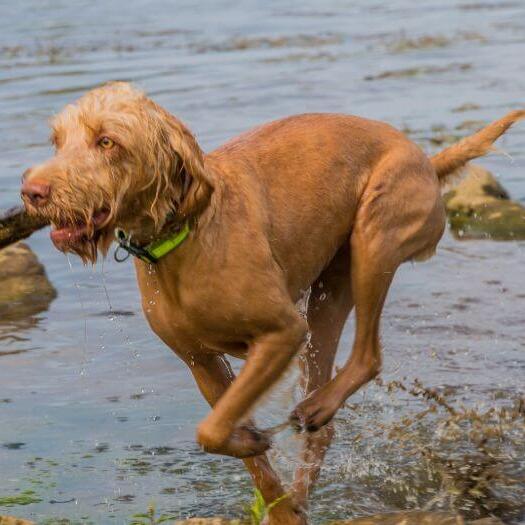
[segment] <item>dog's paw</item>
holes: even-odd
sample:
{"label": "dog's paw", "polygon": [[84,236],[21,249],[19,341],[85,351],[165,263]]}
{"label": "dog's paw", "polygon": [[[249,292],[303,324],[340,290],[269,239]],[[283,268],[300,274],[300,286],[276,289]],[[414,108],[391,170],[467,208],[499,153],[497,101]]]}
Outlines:
{"label": "dog's paw", "polygon": [[238,458],[246,458],[256,456],[265,453],[271,446],[271,442],[267,436],[262,432],[252,426],[244,425],[236,428],[232,433],[226,442],[219,447],[212,447],[202,444],[205,451],[212,453],[226,455]]}
{"label": "dog's paw", "polygon": [[315,391],[308,397],[297,405],[290,415],[289,420],[294,429],[299,432],[304,431],[313,432],[318,430],[331,421],[340,406],[339,402],[321,388]]}
{"label": "dog's paw", "polygon": [[299,515],[292,516],[288,519],[283,520],[281,517],[273,518],[267,515],[262,521],[261,525],[307,525],[308,523],[306,517]]}
{"label": "dog's paw", "polygon": [[263,520],[261,525],[307,525],[308,523],[306,512],[300,507],[290,502],[285,499],[281,504],[279,504],[268,513]]}
{"label": "dog's paw", "polygon": [[252,426],[240,426],[234,430],[227,443],[227,445],[231,452],[229,455],[239,458],[243,458],[255,456],[265,453],[271,446],[271,441],[264,433]]}
{"label": "dog's paw", "polygon": [[262,521],[261,525],[307,525],[308,523],[306,516],[298,513],[299,514],[292,515],[287,518],[283,519],[282,517],[274,518],[270,516],[266,516]]}

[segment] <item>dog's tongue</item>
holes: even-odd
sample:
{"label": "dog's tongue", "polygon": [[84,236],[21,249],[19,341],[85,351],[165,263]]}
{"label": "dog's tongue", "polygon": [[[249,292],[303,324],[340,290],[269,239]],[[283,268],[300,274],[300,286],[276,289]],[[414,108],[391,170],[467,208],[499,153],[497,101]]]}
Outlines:
{"label": "dog's tongue", "polygon": [[[55,229],[50,232],[50,236],[53,243],[57,249],[62,250],[70,246],[80,243],[80,242],[88,239],[88,224],[77,224],[75,225],[67,226]],[[95,230],[101,226],[108,217],[108,212],[102,211],[96,213],[93,217],[92,222],[95,228]]]}

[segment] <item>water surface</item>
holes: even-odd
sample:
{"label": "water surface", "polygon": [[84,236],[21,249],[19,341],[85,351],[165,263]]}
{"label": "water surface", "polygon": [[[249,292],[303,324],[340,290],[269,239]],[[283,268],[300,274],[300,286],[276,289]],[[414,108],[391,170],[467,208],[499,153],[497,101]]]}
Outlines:
{"label": "water surface", "polygon": [[[310,111],[338,111],[384,120],[408,131],[429,153],[438,147],[431,139],[460,136],[524,103],[525,5],[520,1],[427,0],[290,2],[177,1],[95,2],[78,0],[0,2],[0,207],[17,203],[19,179],[24,169],[49,155],[47,118],[88,89],[111,79],[133,81],[189,125],[206,151],[251,126],[285,115]],[[110,260],[92,270],[54,251],[45,231],[30,239],[59,295],[50,308],[24,323],[0,323],[0,497],[31,489],[40,502],[0,510],[38,519],[66,517],[81,523],[128,523],[131,514],[144,511],[150,501],[173,516],[235,514],[249,498],[249,481],[238,461],[205,456],[194,444],[194,427],[207,410],[183,364],[150,332],[142,316],[131,263],[118,265]],[[420,379],[425,386],[447,391],[454,404],[475,407],[509,406],[522,394],[525,371],[525,243],[459,242],[447,234],[431,262],[401,268],[392,287],[383,318],[384,381]],[[326,515],[339,517],[412,507],[453,507],[456,503],[442,496],[437,484],[423,478],[428,466],[417,449],[423,436],[441,452],[449,453],[430,423],[414,432],[412,446],[404,447],[386,432],[378,436],[373,433],[423,409],[421,400],[372,384],[354,397],[337,418],[338,436],[312,504],[313,524]],[[492,155],[482,162],[497,175],[515,199],[525,202],[525,127],[517,125],[498,145],[507,155]],[[288,388],[274,398],[272,409],[260,408],[261,425],[283,421],[294,404]],[[292,468],[298,439],[285,432],[277,452],[286,472]],[[509,445],[507,464],[523,475],[523,455]],[[344,360],[352,342],[353,322],[349,322],[341,342],[340,361]],[[519,522],[516,511],[507,519]]]}

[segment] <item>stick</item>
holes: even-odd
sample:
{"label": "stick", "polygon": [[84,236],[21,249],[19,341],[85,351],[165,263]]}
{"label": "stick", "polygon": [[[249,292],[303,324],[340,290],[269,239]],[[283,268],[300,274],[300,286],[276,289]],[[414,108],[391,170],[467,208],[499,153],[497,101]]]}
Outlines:
{"label": "stick", "polygon": [[286,422],[281,423],[269,428],[262,430],[262,432],[265,436],[270,437],[271,437],[284,430],[289,426],[292,424],[288,421],[284,421]]}
{"label": "stick", "polygon": [[9,209],[6,213],[0,214],[0,249],[28,237],[33,233],[45,227],[48,223],[41,218],[33,217],[29,216],[23,207],[20,206]]}

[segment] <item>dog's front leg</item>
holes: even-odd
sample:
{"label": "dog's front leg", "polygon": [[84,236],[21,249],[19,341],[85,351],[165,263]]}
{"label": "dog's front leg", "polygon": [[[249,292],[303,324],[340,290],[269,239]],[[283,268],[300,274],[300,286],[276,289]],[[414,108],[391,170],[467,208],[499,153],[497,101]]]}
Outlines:
{"label": "dog's front leg", "polygon": [[260,396],[275,382],[305,341],[307,330],[306,322],[295,313],[288,323],[281,322],[278,330],[267,332],[256,337],[250,346],[246,363],[237,377],[218,401],[212,411],[198,427],[197,438],[202,447],[210,452],[238,457],[248,457],[264,453],[271,445],[264,435],[247,426],[238,426],[240,421],[249,411]]}
{"label": "dog's front leg", "polygon": [[[269,523],[297,525],[305,523],[305,518],[303,512],[296,504],[292,497],[285,497],[285,491],[278,477],[265,454],[261,454],[256,457],[243,459],[244,463],[250,474],[255,485],[260,491],[265,501],[269,505],[279,499],[284,498],[270,510]],[[213,407],[231,384],[235,377],[229,363],[222,355],[209,354],[185,360],[189,367],[201,392],[211,406]]]}

